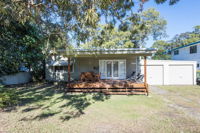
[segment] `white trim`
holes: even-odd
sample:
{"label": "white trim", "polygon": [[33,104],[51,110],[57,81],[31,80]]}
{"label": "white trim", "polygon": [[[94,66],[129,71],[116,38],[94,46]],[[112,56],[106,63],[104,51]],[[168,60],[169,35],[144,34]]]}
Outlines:
{"label": "white trim", "polygon": [[138,73],[138,67],[137,69],[138,65],[138,58],[136,56],[136,76]]}

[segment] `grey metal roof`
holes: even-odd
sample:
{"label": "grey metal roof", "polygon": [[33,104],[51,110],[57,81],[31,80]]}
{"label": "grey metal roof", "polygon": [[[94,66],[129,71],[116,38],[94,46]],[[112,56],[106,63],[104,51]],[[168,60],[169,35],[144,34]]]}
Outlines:
{"label": "grey metal roof", "polygon": [[[71,55],[101,55],[118,54],[143,54],[148,56],[154,54],[157,50],[153,48],[121,48],[119,49],[70,49],[72,50],[60,49],[56,50],[57,53],[60,53],[65,54],[70,56]],[[53,53],[53,51],[49,52],[52,53]]]}
{"label": "grey metal roof", "polygon": [[[63,60],[60,60],[56,61],[50,61],[52,62],[48,65],[51,66],[68,66],[68,61]],[[69,63],[72,64],[72,63],[73,62]]]}
{"label": "grey metal roof", "polygon": [[[75,51],[79,52],[84,51],[92,51],[90,52],[95,51],[154,51],[157,49],[151,48],[125,48],[111,49],[82,49],[78,48],[76,49],[71,49],[71,51]],[[59,49],[56,51],[67,51],[64,49]]]}

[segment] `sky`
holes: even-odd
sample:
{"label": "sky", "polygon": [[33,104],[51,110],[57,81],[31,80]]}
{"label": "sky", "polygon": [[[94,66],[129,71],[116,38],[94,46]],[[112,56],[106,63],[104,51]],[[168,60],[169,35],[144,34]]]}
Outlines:
{"label": "sky", "polygon": [[[174,35],[189,31],[192,31],[194,26],[199,25],[200,25],[200,0],[181,0],[176,4],[172,6],[171,6],[167,3],[158,5],[153,1],[155,0],[149,0],[148,2],[144,4],[144,10],[148,9],[149,8],[154,8],[158,11],[160,12],[160,16],[167,20],[167,27],[166,32],[168,36],[167,38],[163,38],[163,40],[171,40]],[[151,47],[154,41],[151,39],[147,42],[146,47]]]}

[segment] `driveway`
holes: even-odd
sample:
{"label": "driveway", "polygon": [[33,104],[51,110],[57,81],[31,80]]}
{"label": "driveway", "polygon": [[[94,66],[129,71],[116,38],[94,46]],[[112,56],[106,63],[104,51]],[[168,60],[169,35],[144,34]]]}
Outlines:
{"label": "driveway", "polygon": [[[198,120],[196,121],[200,121],[200,97],[193,96],[189,95],[191,94],[185,95],[182,91],[185,91],[185,90],[180,91],[180,89],[176,91],[176,90],[174,89],[179,88],[183,86],[174,86],[174,88],[171,86],[174,90],[172,91],[165,89],[162,88],[166,88],[168,87],[151,86],[151,90],[153,94],[154,93],[161,96],[166,103],[167,103],[168,107],[172,108],[176,110],[184,112],[187,115],[192,118]],[[189,85],[188,88],[189,89],[190,89]]]}

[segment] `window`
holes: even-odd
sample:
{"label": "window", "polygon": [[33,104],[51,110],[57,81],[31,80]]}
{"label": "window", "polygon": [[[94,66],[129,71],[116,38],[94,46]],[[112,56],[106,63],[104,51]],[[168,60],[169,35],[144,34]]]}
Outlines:
{"label": "window", "polygon": [[191,46],[190,49],[190,54],[197,53],[197,45],[193,46]]}
{"label": "window", "polygon": [[[68,72],[68,66],[54,66],[54,72]],[[74,65],[72,63],[70,66],[70,72],[74,72]]]}
{"label": "window", "polygon": [[199,62],[197,65],[197,68],[199,68],[200,66]]}
{"label": "window", "polygon": [[174,55],[178,55],[179,54],[179,50],[175,50],[174,53]]}

